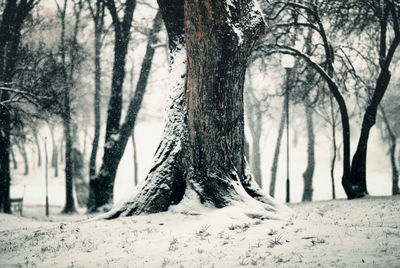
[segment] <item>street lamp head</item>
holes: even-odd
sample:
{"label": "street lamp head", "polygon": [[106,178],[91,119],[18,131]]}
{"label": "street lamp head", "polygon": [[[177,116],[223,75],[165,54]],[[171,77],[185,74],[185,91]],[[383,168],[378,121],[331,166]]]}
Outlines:
{"label": "street lamp head", "polygon": [[281,64],[285,69],[289,69],[293,68],[295,61],[293,56],[292,55],[284,54],[281,57]]}

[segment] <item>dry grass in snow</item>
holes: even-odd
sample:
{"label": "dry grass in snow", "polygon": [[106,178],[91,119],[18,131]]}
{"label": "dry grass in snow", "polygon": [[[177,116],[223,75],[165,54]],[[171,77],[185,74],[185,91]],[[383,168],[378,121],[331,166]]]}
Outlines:
{"label": "dry grass in snow", "polygon": [[[0,267],[242,267],[278,267],[400,267],[400,197],[371,197],[365,199],[349,201],[343,200],[306,203],[291,205],[295,215],[287,222],[251,219],[235,214],[235,209],[210,211],[202,215],[190,215],[169,212],[144,216],[123,218],[110,221],[88,221],[84,215],[72,217],[73,222],[66,216],[57,215],[51,218],[52,222],[1,214],[0,219]],[[35,207],[25,207],[26,214],[34,212]]]}

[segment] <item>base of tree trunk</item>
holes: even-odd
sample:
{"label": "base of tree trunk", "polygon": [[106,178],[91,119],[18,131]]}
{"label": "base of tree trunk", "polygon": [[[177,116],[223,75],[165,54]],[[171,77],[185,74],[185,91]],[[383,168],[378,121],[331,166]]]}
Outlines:
{"label": "base of tree trunk", "polygon": [[156,154],[157,160],[145,181],[139,185],[139,191],[133,196],[126,201],[117,206],[111,211],[105,214],[102,218],[109,219],[114,219],[120,217],[164,212],[170,209],[176,212],[180,212],[188,214],[198,214],[200,207],[209,208],[221,208],[231,206],[240,207],[244,214],[252,218],[271,219],[286,219],[290,213],[290,209],[276,201],[260,189],[247,168],[245,178],[239,178],[236,172],[216,172],[198,181],[186,180],[186,174],[182,168],[182,151],[180,145],[176,145],[170,141],[161,144]]}

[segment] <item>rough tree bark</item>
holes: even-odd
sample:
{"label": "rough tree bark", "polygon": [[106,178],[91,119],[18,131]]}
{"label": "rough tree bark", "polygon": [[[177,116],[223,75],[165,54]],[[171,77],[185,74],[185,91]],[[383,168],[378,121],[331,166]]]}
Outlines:
{"label": "rough tree bark", "polygon": [[[13,73],[15,68],[16,58],[21,36],[21,29],[25,19],[34,6],[39,1],[29,0],[21,0],[17,5],[17,1],[7,0],[4,4],[2,11],[2,18],[0,28],[0,86],[7,87],[11,85]],[[10,110],[6,107],[0,104],[0,212],[11,213],[10,204],[10,149],[11,145],[10,141],[11,125],[11,117]],[[10,93],[6,90],[0,92],[0,102],[6,102],[10,97]]]}
{"label": "rough tree bark", "polygon": [[312,187],[314,170],[315,166],[315,155],[314,151],[315,143],[315,138],[313,124],[313,111],[306,103],[305,107],[307,134],[308,139],[307,146],[307,168],[303,174],[304,186],[303,192],[302,201],[312,201],[313,189]]}
{"label": "rough tree bark", "polygon": [[168,33],[171,65],[171,101],[169,106],[168,115],[163,137],[155,155],[154,163],[146,179],[140,186],[139,192],[106,216],[110,219],[117,217],[164,211],[172,205],[189,200],[196,200],[202,204],[219,208],[243,202],[251,202],[252,209],[261,211],[257,216],[274,217],[275,213],[269,213],[265,210],[276,211],[275,202],[259,188],[247,169],[244,154],[244,123],[243,86],[247,60],[253,46],[263,32],[264,24],[260,12],[253,1],[231,1],[228,5],[225,1],[199,0],[158,0]]}
{"label": "rough tree bark", "polygon": [[[128,140],[131,135],[142,102],[151,68],[152,61],[155,50],[154,44],[157,42],[157,33],[161,30],[162,22],[161,15],[159,11],[153,21],[153,27],[149,36],[145,54],[142,64],[141,69],[134,96],[131,98],[126,116],[122,125],[119,127],[119,118],[117,123],[114,118],[109,120],[122,104],[121,93],[122,95],[122,83],[125,75],[121,76],[118,70],[121,68],[120,64],[125,65],[126,47],[125,49],[123,63],[120,59],[113,64],[117,66],[113,73],[118,72],[114,75],[118,76],[120,88],[120,93],[113,93],[109,105],[109,112],[107,116],[107,120],[106,139],[102,164],[98,173],[91,181],[91,190],[94,194],[94,199],[88,202],[93,205],[88,208],[88,212],[93,212],[99,210],[99,208],[106,210],[110,208],[113,201],[113,192],[115,175],[121,158],[125,149]],[[111,101],[113,95],[120,100]],[[125,29],[129,35],[130,21],[129,22],[129,28]],[[128,40],[125,41],[129,41],[129,36],[125,36]],[[121,110],[117,116],[120,117]],[[125,18],[123,22],[127,23]],[[121,52],[117,52],[122,56]],[[118,57],[115,58],[115,62],[118,58]]]}
{"label": "rough tree bark", "polygon": [[271,177],[270,184],[269,193],[273,198],[275,194],[276,179],[276,177],[278,166],[279,158],[281,143],[284,128],[285,124],[285,114],[286,116],[285,107],[286,102],[287,104],[286,98],[286,94],[285,97],[284,102],[282,106],[281,120],[280,120],[278,132],[277,139],[275,146],[274,154],[273,159],[271,170]]}

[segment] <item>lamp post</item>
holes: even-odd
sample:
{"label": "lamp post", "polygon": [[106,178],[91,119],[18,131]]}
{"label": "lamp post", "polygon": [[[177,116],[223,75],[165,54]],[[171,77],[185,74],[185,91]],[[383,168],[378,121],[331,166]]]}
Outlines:
{"label": "lamp post", "polygon": [[286,123],[286,171],[287,175],[286,180],[286,202],[289,203],[290,201],[290,180],[289,176],[290,172],[290,168],[289,145],[289,94],[290,86],[289,81],[291,69],[293,68],[294,64],[294,59],[292,56],[288,55],[282,55],[281,62],[282,66],[284,67],[286,71],[285,78],[285,101]]}
{"label": "lamp post", "polygon": [[49,214],[49,208],[48,191],[48,161],[47,144],[47,137],[45,137],[45,191],[46,189],[45,193],[46,197],[45,198],[45,207],[46,215],[48,218]]}

